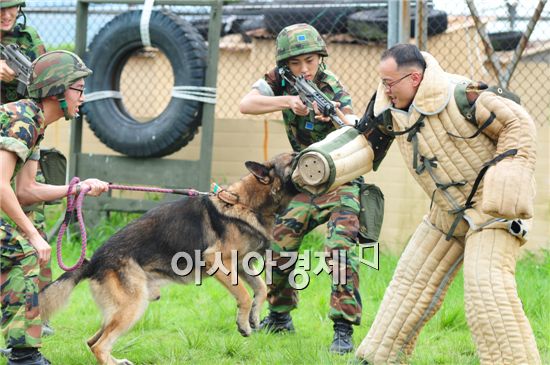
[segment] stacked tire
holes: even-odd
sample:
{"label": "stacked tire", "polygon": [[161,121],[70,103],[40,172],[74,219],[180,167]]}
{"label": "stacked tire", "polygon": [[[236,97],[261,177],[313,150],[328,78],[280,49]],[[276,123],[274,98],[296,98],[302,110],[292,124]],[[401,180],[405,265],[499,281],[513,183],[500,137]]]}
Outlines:
{"label": "stacked tire", "polygon": [[334,1],[319,0],[317,3],[326,3],[333,6],[319,7],[294,7],[290,5],[284,8],[285,4],[277,3],[281,7],[269,8],[265,9],[265,26],[267,30],[274,34],[278,34],[281,30],[287,26],[298,23],[307,23],[314,27],[322,34],[328,34],[347,33],[347,28],[346,19],[348,15],[358,11],[359,7],[347,6],[334,6]]}
{"label": "stacked tire", "polygon": [[[106,145],[114,150],[132,157],[161,157],[177,151],[189,143],[197,132],[201,119],[202,102],[172,97],[167,106],[157,117],[145,123],[138,122],[129,114],[120,98],[105,98],[85,103],[83,110],[87,117],[88,122],[95,135]],[[86,63],[94,72],[86,81],[86,94],[101,91],[120,91],[120,81],[123,68],[132,55],[143,48],[140,30],[141,11],[132,11],[118,15],[105,25],[94,38],[85,57]],[[174,14],[164,11],[153,11],[150,18],[149,29],[151,45],[166,55],[171,64],[174,75],[174,85],[203,87],[205,77],[207,50],[204,40],[197,30],[187,22]]]}
{"label": "stacked tire", "polygon": [[[361,11],[350,15],[347,20],[347,25],[349,33],[360,39],[372,41],[385,41],[387,37],[388,27],[388,11],[386,7],[380,9]],[[447,29],[448,25],[447,13],[443,11],[430,8],[428,11],[428,29],[427,34],[430,36],[442,33]],[[415,15],[413,11],[410,20],[411,37],[415,37]]]}

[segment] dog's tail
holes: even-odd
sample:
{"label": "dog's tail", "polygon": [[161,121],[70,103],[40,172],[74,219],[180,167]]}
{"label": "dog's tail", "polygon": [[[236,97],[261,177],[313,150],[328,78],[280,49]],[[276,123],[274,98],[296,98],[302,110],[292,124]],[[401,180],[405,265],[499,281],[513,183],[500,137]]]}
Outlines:
{"label": "dog's tail", "polygon": [[46,321],[56,312],[61,309],[66,305],[71,294],[74,288],[80,281],[90,277],[90,260],[85,259],[80,267],[74,271],[64,273],[55,281],[47,285],[39,294],[39,304],[41,317],[42,321]]}

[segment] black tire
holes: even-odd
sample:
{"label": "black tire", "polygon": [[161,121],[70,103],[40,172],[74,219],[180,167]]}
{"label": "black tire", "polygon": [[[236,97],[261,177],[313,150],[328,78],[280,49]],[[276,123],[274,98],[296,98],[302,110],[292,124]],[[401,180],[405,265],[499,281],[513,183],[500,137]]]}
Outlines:
{"label": "black tire", "polygon": [[[253,29],[262,28],[264,25],[264,19],[263,15],[231,15],[225,16],[225,14],[222,18],[221,30],[220,31],[220,36],[224,36],[230,34],[236,34]],[[209,15],[204,17],[196,18],[189,21],[194,26],[204,39],[207,39],[210,19]]]}
{"label": "black tire", "polygon": [[[361,8],[348,6],[349,7],[284,7],[282,3],[280,8],[269,8],[265,9],[265,26],[267,30],[274,34],[278,34],[281,30],[287,26],[298,23],[304,23],[309,24],[317,29],[322,34],[330,34],[347,33],[347,28],[346,19],[348,15],[357,11]],[[334,4],[334,1],[319,0],[316,4],[321,3]]]}
{"label": "black tire", "polygon": [[507,32],[501,32],[489,33],[488,36],[490,40],[492,46],[495,51],[506,51],[515,50],[524,32],[518,31],[509,31]]}
{"label": "black tire", "polygon": [[[348,30],[353,36],[360,39],[376,41],[384,41],[387,39],[388,23],[388,9],[379,9],[362,11],[350,15],[347,20]],[[430,8],[428,11],[428,36],[436,35],[445,31],[448,25],[447,13],[443,11]],[[415,15],[413,11],[411,15],[411,37],[415,37]]]}
{"label": "black tire", "polygon": [[[87,116],[88,123],[95,134],[103,143],[114,150],[132,157],[161,157],[172,153],[180,149],[193,139],[201,122],[202,103],[191,100],[172,98],[163,112],[151,121],[139,124],[126,110],[121,100],[113,98],[109,98],[85,103],[83,111]],[[141,49],[140,23],[141,11],[131,11],[119,15],[106,24],[94,38],[85,57],[86,63],[94,72],[86,81],[86,93],[107,90],[120,90],[120,79],[123,68],[132,54]],[[196,86],[204,86],[207,53],[204,40],[196,30],[187,22],[172,13],[153,11],[150,20],[150,34],[151,44],[165,54],[172,66],[175,85]]]}
{"label": "black tire", "polygon": [[259,16],[254,16],[247,19],[242,22],[239,27],[239,32],[241,33],[249,31],[258,29],[266,27],[265,26],[265,19],[264,15],[257,15]]}

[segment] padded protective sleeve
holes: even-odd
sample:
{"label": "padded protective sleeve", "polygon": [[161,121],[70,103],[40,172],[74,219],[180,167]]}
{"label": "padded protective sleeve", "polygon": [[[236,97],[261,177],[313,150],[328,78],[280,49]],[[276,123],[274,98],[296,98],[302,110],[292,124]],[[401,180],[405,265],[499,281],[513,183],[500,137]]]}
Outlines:
{"label": "padded protective sleeve", "polygon": [[517,155],[502,160],[488,170],[484,180],[482,208],[484,212],[493,216],[509,219],[520,218],[526,219],[533,217],[533,202],[535,195],[535,185],[533,176],[536,159],[536,127],[534,122],[527,112],[519,104],[490,92],[483,92],[478,98],[476,104],[476,119],[481,126],[494,113],[495,119],[483,132],[498,143],[495,156],[512,149],[517,149]]}

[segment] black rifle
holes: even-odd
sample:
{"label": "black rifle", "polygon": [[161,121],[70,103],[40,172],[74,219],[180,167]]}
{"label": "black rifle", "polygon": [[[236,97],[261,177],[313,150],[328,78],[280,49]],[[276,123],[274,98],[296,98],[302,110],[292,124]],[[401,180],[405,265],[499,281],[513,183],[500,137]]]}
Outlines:
{"label": "black rifle", "polygon": [[325,94],[321,91],[318,88],[314,83],[306,79],[301,75],[297,77],[292,74],[288,67],[283,67],[279,68],[280,76],[295,89],[303,103],[307,106],[311,113],[313,114],[313,102],[316,101],[319,111],[322,115],[331,119],[337,128],[342,127],[347,125],[337,116],[335,107]]}
{"label": "black rifle", "polygon": [[19,95],[23,96],[27,96],[27,88],[30,77],[31,69],[31,61],[19,50],[19,46],[15,44],[10,44],[6,46],[0,44],[0,59],[5,60],[8,66],[14,71],[16,75],[15,77],[18,81],[17,89],[16,90]]}

